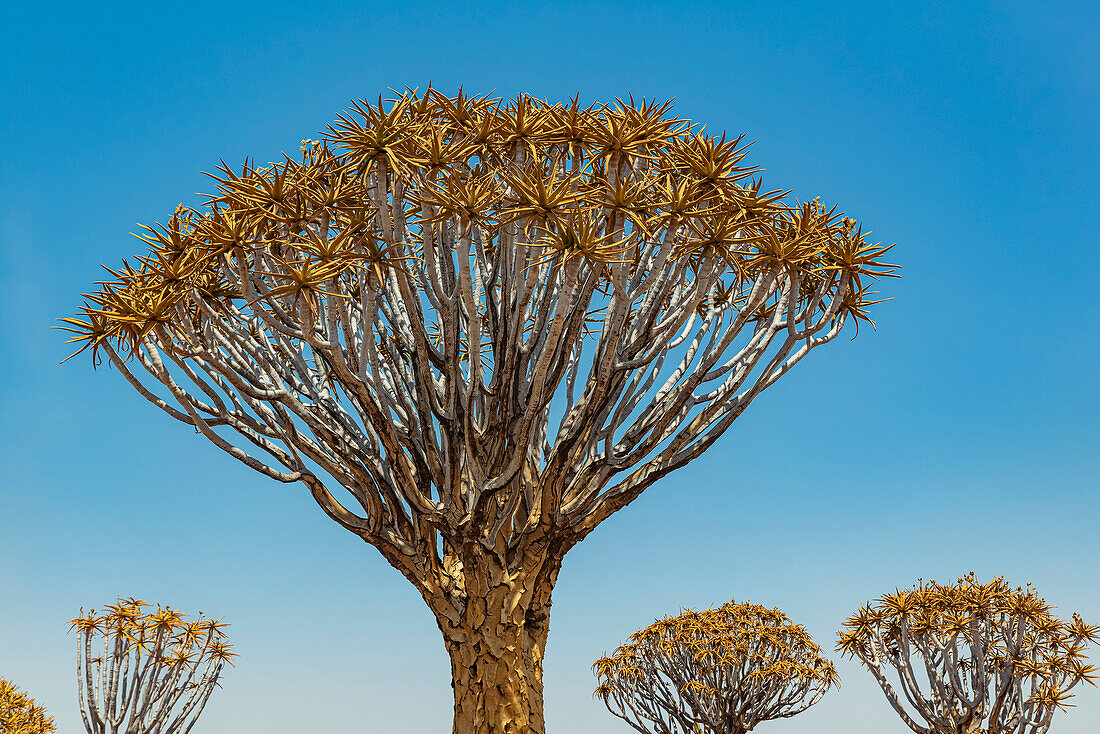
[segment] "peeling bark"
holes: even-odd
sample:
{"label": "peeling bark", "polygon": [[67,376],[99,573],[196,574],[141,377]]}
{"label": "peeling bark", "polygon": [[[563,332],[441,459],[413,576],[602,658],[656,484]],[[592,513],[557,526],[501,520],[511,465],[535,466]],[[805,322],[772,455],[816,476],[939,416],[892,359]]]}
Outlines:
{"label": "peeling bark", "polygon": [[428,602],[436,617],[451,663],[454,698],[454,734],[544,734],[543,697],[543,659],[548,635],[551,594],[561,561],[544,553],[525,556],[517,568],[510,569],[500,564],[497,555],[481,550],[474,564],[447,563],[452,592],[448,598],[429,598]]}
{"label": "peeling bark", "polygon": [[548,619],[540,623],[519,625],[488,621],[480,628],[458,627],[446,630],[444,640],[451,662],[454,697],[454,734],[544,734],[545,728],[543,713],[543,659],[548,629]]}

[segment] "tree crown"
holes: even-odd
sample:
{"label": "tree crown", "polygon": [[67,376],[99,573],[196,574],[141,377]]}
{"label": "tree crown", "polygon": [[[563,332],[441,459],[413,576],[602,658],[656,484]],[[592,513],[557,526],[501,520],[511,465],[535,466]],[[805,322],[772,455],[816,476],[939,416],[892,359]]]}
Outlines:
{"label": "tree crown", "polygon": [[[506,105],[486,97],[447,97],[430,88],[422,97],[411,89],[388,103],[359,101],[330,128],[324,141],[303,141],[301,159],[258,167],[246,162],[239,174],[223,164],[205,211],[180,205],[166,225],[142,226],[151,251],[136,268],[124,262],[82,308],[82,318],[64,320],[84,351],[114,340],[119,351],[129,351],[157,329],[188,338],[184,322],[201,323],[207,316],[196,300],[231,306],[234,301],[263,302],[275,310],[295,314],[300,301],[314,314],[322,296],[346,298],[362,283],[377,289],[387,287],[386,272],[410,260],[423,261],[439,243],[429,232],[444,223],[457,229],[515,227],[533,248],[516,273],[548,262],[564,268],[581,263],[595,271],[602,293],[616,286],[615,274],[646,266],[638,240],[675,228],[675,257],[689,261],[693,271],[709,259],[725,274],[716,291],[720,300],[744,305],[754,275],[774,265],[807,275],[802,298],[813,298],[812,284],[834,271],[848,274],[838,295],[842,312],[869,322],[870,279],[891,275],[896,267],[881,260],[890,248],[868,242],[857,222],[817,202],[788,202],[784,192],[762,190],[757,168],[742,165],[747,147],[741,140],[706,136],[696,124],[667,116],[672,103],[625,102],[581,108],[575,98],[570,105],[550,104],[523,94]],[[398,191],[387,192],[413,204],[380,220],[368,179],[368,173],[392,178]],[[270,286],[251,300],[230,283],[237,268],[271,277]],[[260,253],[272,253],[276,272],[266,272]],[[600,215],[617,217],[618,228],[601,226]],[[423,289],[423,273],[405,268]],[[396,240],[393,229],[410,227]]]}
{"label": "tree crown", "polygon": [[593,666],[601,681],[595,692],[609,706],[613,698],[623,711],[647,712],[646,718],[657,722],[666,718],[679,721],[686,731],[694,731],[695,725],[706,725],[710,731],[733,733],[747,731],[763,720],[792,716],[816,702],[831,686],[840,684],[837,672],[802,625],[794,624],[780,609],[731,601],[716,609],[682,611],[678,617],[666,617],[635,633],[609,657],[600,658]]}
{"label": "tree crown", "polygon": [[[1086,624],[1079,614],[1073,613],[1070,621],[1059,620],[1050,613],[1055,608],[1040,597],[1031,585],[1012,587],[1000,576],[984,584],[972,572],[950,584],[919,580],[915,587],[883,595],[873,604],[866,604],[845,621],[836,649],[876,669],[884,662],[901,670],[906,669],[910,655],[926,655],[930,673],[938,676],[943,692],[950,692],[958,701],[945,703],[949,707],[974,699],[985,701],[985,687],[992,682],[1000,691],[1030,680],[1033,692],[1030,697],[1017,692],[1005,710],[1018,710],[1030,704],[1047,713],[1064,706],[1070,688],[1083,680],[1095,685],[1097,667],[1085,664],[1087,644],[1100,639],[1100,626]],[[988,705],[986,714],[996,708]]]}
{"label": "tree crown", "polygon": [[[70,628],[87,637],[102,635],[105,639],[125,641],[122,647],[123,655],[134,651],[139,659],[144,654],[152,659],[154,665],[178,666],[185,665],[193,669],[208,660],[232,664],[232,658],[237,656],[226,642],[227,636],[223,630],[229,624],[213,619],[201,619],[190,623],[184,620],[188,615],[166,606],[157,605],[157,611],[143,612],[151,604],[134,598],[120,599],[114,604],[105,605],[104,613],[96,615],[94,609],[69,621]],[[90,662],[103,663],[99,658]]]}
{"label": "tree crown", "polygon": [[[801,203],[763,187],[756,168],[745,164],[743,139],[707,136],[698,125],[670,116],[671,103],[622,101],[608,105],[552,104],[522,95],[508,103],[486,97],[446,96],[430,88],[372,104],[360,101],[328,128],[323,141],[304,141],[300,157],[265,166],[222,167],[204,208],[179,207],[166,226],[143,227],[150,254],[115,271],[85,302],[82,318],[62,319],[95,364],[102,350],[143,396],[257,471],[284,482],[303,481],[328,515],[381,550],[393,564],[436,553],[435,533],[480,542],[490,551],[553,527],[562,553],[665,474],[701,455],[759,393],[815,348],[837,337],[847,320],[868,321],[875,278],[896,275],[883,258],[891,246],[870,243],[855,221],[815,200]],[[175,408],[144,385],[126,367],[132,356],[173,396]],[[275,466],[240,449],[212,429],[228,426],[275,460]],[[363,508],[350,511],[324,487],[317,468],[335,478]]]}
{"label": "tree crown", "polygon": [[[158,734],[163,731],[188,733],[201,712],[218,681],[222,668],[236,656],[226,642],[225,623],[211,619],[188,622],[183,619],[189,616],[169,607],[158,605],[156,611],[142,611],[151,604],[142,600],[121,598],[114,604],[106,605],[104,613],[96,616],[94,609],[70,621],[70,631],[77,630],[77,685],[82,717],[88,733],[120,729],[126,719],[125,730],[139,734]],[[102,636],[102,653],[93,658],[92,641],[95,636]]]}

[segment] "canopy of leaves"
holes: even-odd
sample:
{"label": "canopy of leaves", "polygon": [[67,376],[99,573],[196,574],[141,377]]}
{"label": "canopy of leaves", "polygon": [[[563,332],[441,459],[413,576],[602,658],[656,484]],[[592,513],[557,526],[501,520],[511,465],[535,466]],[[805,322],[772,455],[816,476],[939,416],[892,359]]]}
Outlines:
{"label": "canopy of leaves", "polygon": [[[1044,732],[1055,709],[1067,706],[1068,690],[1083,680],[1094,685],[1096,667],[1085,663],[1085,648],[1100,637],[1100,627],[1086,624],[1076,612],[1068,623],[1052,616],[1052,608],[1031,586],[1011,588],[1001,576],[983,584],[971,573],[952,584],[919,581],[915,587],[884,595],[874,604],[865,604],[845,622],[836,649],[863,662],[885,686],[882,668],[886,665],[896,668],[906,697],[936,733],[962,727],[993,731]],[[928,691],[918,691],[912,668],[927,672]]]}
{"label": "canopy of leaves", "polygon": [[[676,242],[675,255],[697,267],[704,261],[717,261],[726,273],[722,299],[743,303],[753,274],[776,264],[806,274],[805,298],[812,298],[812,284],[833,270],[848,274],[838,295],[844,313],[868,321],[869,280],[894,270],[881,257],[889,248],[867,242],[854,220],[814,203],[787,202],[780,191],[763,192],[755,167],[743,166],[743,140],[708,137],[688,121],[668,117],[671,105],[631,101],[591,107],[551,104],[523,95],[506,105],[484,97],[447,97],[430,88],[424,96],[410,90],[389,104],[358,102],[331,127],[324,142],[305,141],[301,159],[261,167],[245,164],[239,174],[224,165],[204,211],[180,206],[166,226],[142,227],[153,251],[134,267],[127,263],[87,299],[81,318],[63,319],[85,350],[115,339],[120,351],[131,349],[154,330],[170,331],[183,338],[210,316],[206,311],[247,299],[230,276],[238,272],[264,276],[265,285],[246,300],[262,300],[272,312],[295,314],[300,303],[313,315],[324,296],[346,298],[366,287],[382,288],[389,270],[402,269],[423,288],[423,273],[403,264],[430,257],[439,244],[438,227],[481,230],[489,257],[512,233],[531,246],[515,272],[546,262],[592,268],[599,273],[602,288],[615,288],[615,272],[645,266],[643,241],[669,236]],[[378,217],[380,198],[403,202],[399,209]],[[276,267],[266,270],[259,255],[268,253]],[[467,343],[464,358],[478,345]]]}
{"label": "canopy of leaves", "polygon": [[151,606],[148,602],[131,598],[106,606],[103,614],[96,615],[94,610],[70,620],[70,631],[74,629],[88,636],[101,635],[109,641],[123,640],[126,653],[134,652],[139,658],[143,655],[153,658],[155,663],[169,665],[187,664],[194,667],[208,659],[232,663],[231,646],[225,643],[227,636],[223,630],[228,624],[211,619],[202,619],[192,622],[183,621],[188,615],[168,607],[157,606],[156,612],[143,612],[144,607]]}
{"label": "canopy of leaves", "polygon": [[53,718],[47,716],[43,708],[36,705],[33,699],[19,690],[6,679],[0,678],[0,732],[7,734],[48,734],[56,731]]}
{"label": "canopy of leaves", "polygon": [[702,730],[716,734],[742,734],[765,720],[792,716],[811,706],[832,686],[840,682],[836,671],[803,627],[792,623],[779,609],[731,601],[721,607],[700,612],[689,610],[675,618],[667,617],[632,635],[627,644],[593,664],[601,683],[595,691],[613,713],[625,719],[640,731],[648,731],[642,720],[651,722],[656,732],[694,732]]}
{"label": "canopy of leaves", "polygon": [[[464,548],[463,569],[475,567],[473,542],[514,568],[552,554],[558,557],[661,477],[702,455],[757,396],[815,348],[834,339],[849,321],[868,321],[874,279],[896,275],[884,258],[890,247],[869,242],[855,221],[816,200],[801,202],[764,188],[740,138],[714,137],[670,113],[671,104],[621,99],[606,105],[551,104],[523,94],[509,102],[429,90],[371,104],[360,100],[328,128],[323,141],[304,141],[299,157],[266,166],[219,167],[215,192],[200,209],[180,206],[167,224],[143,228],[150,253],[115,270],[85,302],[82,317],[62,319],[95,365],[103,352],[148,401],[257,471],[283,482],[304,482],[328,516],[373,545],[429,594],[438,596],[458,567],[435,556]],[[171,395],[172,404],[141,382],[127,366],[132,357]],[[347,491],[359,508],[333,497],[323,473]],[[218,427],[233,431],[250,445],[232,445]]]}

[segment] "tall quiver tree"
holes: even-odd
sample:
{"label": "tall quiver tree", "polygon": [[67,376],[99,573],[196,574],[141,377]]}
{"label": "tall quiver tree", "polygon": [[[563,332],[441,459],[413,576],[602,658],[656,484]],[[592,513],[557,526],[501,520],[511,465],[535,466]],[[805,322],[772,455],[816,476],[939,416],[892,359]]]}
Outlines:
{"label": "tall quiver tree", "polygon": [[[328,516],[372,545],[415,586],[434,613],[452,662],[456,732],[543,732],[542,662],[553,586],[566,551],[661,477],[702,454],[759,394],[816,347],[837,337],[848,319],[867,319],[870,280],[893,269],[851,220],[814,202],[799,204],[761,188],[738,140],[705,137],[686,121],[669,118],[670,104],[552,105],[523,95],[510,102],[429,91],[373,105],[359,101],[316,141],[304,141],[300,157],[264,167],[219,168],[217,192],[201,210],[180,206],[167,225],[144,229],[152,254],[112,274],[69,327],[96,357],[102,351],[143,396],[244,463],[281,482],[303,482]],[[129,369],[132,358],[159,384],[149,388]],[[251,444],[249,453],[230,440],[234,432]]]}

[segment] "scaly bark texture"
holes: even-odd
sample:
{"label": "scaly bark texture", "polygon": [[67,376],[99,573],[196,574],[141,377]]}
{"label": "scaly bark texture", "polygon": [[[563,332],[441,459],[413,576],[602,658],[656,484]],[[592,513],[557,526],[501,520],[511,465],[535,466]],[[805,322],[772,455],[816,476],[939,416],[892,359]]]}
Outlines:
{"label": "scaly bark texture", "polygon": [[469,732],[479,734],[543,734],[545,727],[543,712],[542,660],[547,630],[545,622],[538,628],[525,625],[504,624],[494,620],[477,627],[450,629],[445,637],[447,650],[450,656],[455,701],[454,708],[454,732]]}
{"label": "scaly bark texture", "polygon": [[440,626],[451,662],[455,702],[453,731],[477,734],[542,734],[545,730],[543,714],[543,659],[549,628],[549,586],[545,582],[541,588],[529,588],[533,582],[521,576],[513,579],[501,578],[469,600],[457,625],[447,618],[441,619]]}
{"label": "scaly bark texture", "polygon": [[454,697],[454,732],[469,732],[473,734],[543,734],[545,727],[543,712],[543,660],[548,636],[551,595],[561,563],[560,555],[537,549],[517,558],[511,569],[495,552],[488,552],[478,543],[447,557],[447,595],[425,598],[435,615],[451,662]]}
{"label": "scaly bark texture", "polygon": [[[372,104],[359,101],[316,141],[303,141],[301,157],[265,167],[220,168],[216,192],[202,210],[181,205],[167,225],[141,236],[154,249],[136,269],[128,264],[85,303],[83,319],[63,319],[97,361],[102,351],[142,396],[250,467],[281,482],[302,482],[329,517],[376,548],[418,588],[437,616],[455,663],[458,731],[508,731],[542,727],[540,665],[551,584],[564,552],[659,479],[703,454],[759,394],[814,349],[834,339],[848,321],[866,321],[873,280],[894,270],[852,220],[814,200],[800,203],[763,189],[739,139],[705,137],[691,122],[669,117],[670,103],[552,104],[523,95],[510,102],[427,90]],[[135,362],[153,378],[148,386],[129,367]]]}

